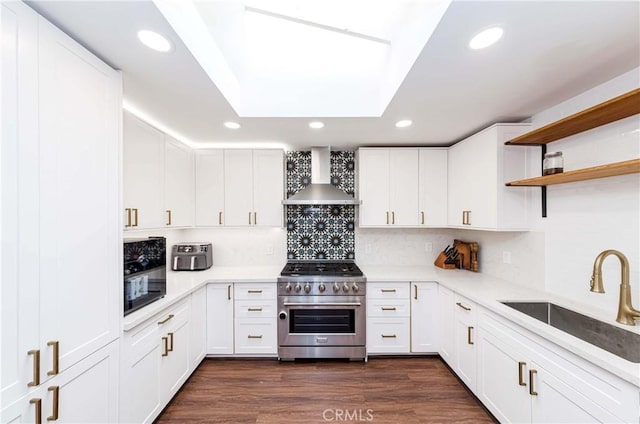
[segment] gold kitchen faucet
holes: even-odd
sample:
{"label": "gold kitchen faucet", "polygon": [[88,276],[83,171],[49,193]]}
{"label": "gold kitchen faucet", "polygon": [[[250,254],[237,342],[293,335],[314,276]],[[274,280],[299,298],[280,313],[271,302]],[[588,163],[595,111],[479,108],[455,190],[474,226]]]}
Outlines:
{"label": "gold kitchen faucet", "polygon": [[591,287],[590,291],[598,293],[605,293],[602,278],[602,264],[605,258],[610,255],[617,256],[621,264],[621,281],[619,295],[619,303],[616,321],[623,324],[630,325],[635,325],[635,319],[640,319],[640,311],[633,308],[631,300],[631,292],[629,280],[629,263],[624,254],[616,250],[609,249],[602,252],[596,257],[593,268],[593,272],[591,278]]}

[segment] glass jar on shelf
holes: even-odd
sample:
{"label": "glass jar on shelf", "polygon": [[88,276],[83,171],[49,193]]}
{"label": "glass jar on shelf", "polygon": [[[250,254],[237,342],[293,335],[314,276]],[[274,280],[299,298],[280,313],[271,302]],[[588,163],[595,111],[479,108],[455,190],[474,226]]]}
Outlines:
{"label": "glass jar on shelf", "polygon": [[563,159],[562,152],[549,152],[544,155],[543,164],[543,175],[550,175],[564,172],[563,171]]}

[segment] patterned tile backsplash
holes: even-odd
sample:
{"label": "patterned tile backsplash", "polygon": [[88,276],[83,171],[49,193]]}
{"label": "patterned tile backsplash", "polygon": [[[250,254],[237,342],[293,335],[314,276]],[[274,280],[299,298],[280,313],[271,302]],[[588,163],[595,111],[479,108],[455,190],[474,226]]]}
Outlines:
{"label": "patterned tile backsplash", "polygon": [[[332,260],[355,259],[355,207],[351,205],[296,205],[287,207],[287,255],[288,259],[308,260],[313,259],[328,259]],[[291,196],[311,183],[311,151],[289,151],[286,158],[286,177],[287,197]],[[354,196],[355,188],[355,153],[351,151],[331,151],[331,184]]]}

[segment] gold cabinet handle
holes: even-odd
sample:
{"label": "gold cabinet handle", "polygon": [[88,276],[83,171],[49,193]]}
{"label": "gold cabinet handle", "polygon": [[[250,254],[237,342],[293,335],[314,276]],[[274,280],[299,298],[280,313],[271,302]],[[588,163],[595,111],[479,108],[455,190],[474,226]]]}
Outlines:
{"label": "gold cabinet handle", "polygon": [[387,210],[386,215],[386,223],[388,226],[389,222],[389,213]]}
{"label": "gold cabinet handle", "polygon": [[464,305],[460,302],[456,302],[456,305],[463,309],[467,311],[471,311],[471,308]]}
{"label": "gold cabinet handle", "polygon": [[231,285],[228,285],[227,291],[228,295],[228,300],[231,300]]}
{"label": "gold cabinet handle", "polygon": [[248,311],[251,312],[262,312],[263,308],[248,308]]}
{"label": "gold cabinet handle", "polygon": [[381,334],[381,337],[384,338],[397,338],[396,334],[387,335],[385,334]]}
{"label": "gold cabinet handle", "polygon": [[164,357],[168,356],[168,337],[164,337],[163,335],[162,339],[164,352],[162,354],[163,358]]}
{"label": "gold cabinet handle", "polygon": [[158,320],[158,325],[160,325],[164,324],[170,320],[174,317],[174,314],[169,314],[168,317],[163,320],[159,321]]}
{"label": "gold cabinet handle", "polygon": [[125,225],[125,228],[131,227],[131,215],[132,209],[130,208],[125,208],[125,209],[127,216],[127,221]]}
{"label": "gold cabinet handle", "polygon": [[523,367],[526,366],[526,362],[524,362],[520,361],[519,363],[518,361],[518,384],[521,386],[526,386],[526,382],[524,381],[523,380]]}
{"label": "gold cabinet handle", "polygon": [[532,396],[537,396],[538,394],[534,389],[534,377],[536,373],[537,375],[537,370],[533,369],[531,370],[529,370],[529,394]]}
{"label": "gold cabinet handle", "polygon": [[381,310],[384,311],[396,311],[396,307],[381,307]]}
{"label": "gold cabinet handle", "polygon": [[168,220],[166,224],[168,226],[172,225],[172,214],[171,210],[166,210],[166,212],[168,215]]}
{"label": "gold cabinet handle", "polygon": [[414,300],[417,300],[418,298],[418,289],[417,285],[414,285]]}
{"label": "gold cabinet handle", "polygon": [[138,208],[133,208],[134,216],[134,224],[131,226],[137,227],[138,225]]}
{"label": "gold cabinet handle", "polygon": [[257,212],[252,213],[254,214],[254,225],[257,225]]}
{"label": "gold cabinet handle", "polygon": [[473,326],[469,326],[468,329],[468,343],[469,345],[473,345],[474,343],[472,340],[471,335],[472,337],[472,331],[474,328]]}
{"label": "gold cabinet handle", "polygon": [[248,337],[248,339],[262,339],[263,336],[261,335],[253,335],[249,334]]}
{"label": "gold cabinet handle", "polygon": [[36,407],[35,414],[35,424],[41,424],[42,420],[42,406],[41,404],[42,402],[40,398],[33,398],[28,402],[31,404],[35,404],[35,409]]}
{"label": "gold cabinet handle", "polygon": [[392,216],[392,224],[395,224],[395,212],[393,211],[391,212]]}
{"label": "gold cabinet handle", "polygon": [[28,387],[34,387],[40,384],[40,350],[29,350],[28,355],[33,355],[33,367],[32,369],[33,377],[32,381],[28,383]]}
{"label": "gold cabinet handle", "polygon": [[219,211],[219,216],[218,214],[219,221],[219,225],[222,225],[222,211]]}
{"label": "gold cabinet handle", "polygon": [[59,386],[50,386],[52,387],[48,387],[48,392],[49,391],[53,392],[52,409],[52,415],[48,417],[47,416],[47,421],[55,421],[58,419],[59,409]]}
{"label": "gold cabinet handle", "polygon": [[396,289],[381,289],[381,292],[384,293],[395,293],[396,291]]}
{"label": "gold cabinet handle", "polygon": [[248,212],[248,224],[251,225],[251,212]]}
{"label": "gold cabinet handle", "polygon": [[424,225],[425,221],[425,215],[424,211],[421,211],[421,224]]}
{"label": "gold cabinet handle", "polygon": [[169,340],[169,346],[167,350],[170,352],[173,351],[174,334],[173,332],[169,332],[168,334]]}
{"label": "gold cabinet handle", "polygon": [[262,290],[248,290],[248,293],[253,294],[259,294],[263,292]]}
{"label": "gold cabinet handle", "polygon": [[56,375],[59,373],[59,341],[51,341],[47,343],[47,346],[52,346],[53,348],[53,363],[52,370],[47,372],[47,375],[51,376]]}

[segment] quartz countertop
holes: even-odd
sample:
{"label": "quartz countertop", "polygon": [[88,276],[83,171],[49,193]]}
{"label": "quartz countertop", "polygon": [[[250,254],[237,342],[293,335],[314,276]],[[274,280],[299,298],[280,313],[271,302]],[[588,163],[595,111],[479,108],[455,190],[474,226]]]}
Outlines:
{"label": "quartz countertop", "polygon": [[[393,266],[359,265],[369,282],[378,281],[417,282],[434,281],[464,296],[491,311],[569,351],[595,364],[617,376],[635,385],[640,387],[640,365],[630,362],[539,321],[504,305],[499,301],[535,301],[552,302],[570,309],[633,332],[640,334],[640,327],[625,326],[615,322],[616,311],[604,311],[541,291],[520,286],[512,282],[483,274],[460,270],[444,270],[431,265],[419,266]],[[254,282],[276,282],[284,263],[280,266],[215,266],[205,271],[167,271],[167,296],[125,317],[123,321],[123,330],[128,331],[169,307],[207,284]]]}

